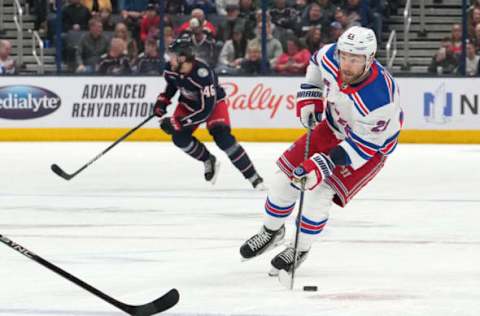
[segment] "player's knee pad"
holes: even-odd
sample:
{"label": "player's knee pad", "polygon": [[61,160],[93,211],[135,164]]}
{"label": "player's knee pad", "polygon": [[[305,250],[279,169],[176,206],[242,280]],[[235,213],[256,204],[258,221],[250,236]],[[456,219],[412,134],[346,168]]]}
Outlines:
{"label": "player's knee pad", "polygon": [[216,124],[211,129],[210,127],[209,132],[212,136],[215,142],[219,148],[225,151],[236,144],[236,140],[234,136],[231,134],[231,130],[230,126],[223,124]]}
{"label": "player's knee pad", "polygon": [[176,132],[172,134],[172,140],[173,142],[177,147],[184,148],[190,145],[193,140],[193,137],[191,133],[180,132]]}
{"label": "player's knee pad", "polygon": [[268,196],[271,201],[276,204],[283,206],[293,204],[297,199],[300,192],[291,185],[291,180],[281,170],[277,170],[274,174],[272,181],[270,182]]}

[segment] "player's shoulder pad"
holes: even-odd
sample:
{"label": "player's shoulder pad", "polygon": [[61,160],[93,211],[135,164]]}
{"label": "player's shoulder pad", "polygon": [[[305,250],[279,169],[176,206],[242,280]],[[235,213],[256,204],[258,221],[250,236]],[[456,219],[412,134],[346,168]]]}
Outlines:
{"label": "player's shoulder pad", "polygon": [[203,85],[209,83],[213,80],[212,79],[211,73],[212,71],[208,65],[204,62],[197,59],[191,73],[191,79],[198,83]]}
{"label": "player's shoulder pad", "polygon": [[336,52],[337,46],[336,44],[330,44],[324,46],[319,52],[317,59],[318,64],[320,68],[329,73],[335,78],[337,78],[339,74],[339,64]]}
{"label": "player's shoulder pad", "polygon": [[[316,51],[311,55],[310,62],[318,66],[321,64],[321,60],[324,55],[333,47],[337,45],[335,44],[326,44],[328,45],[324,45],[323,47]],[[332,50],[335,51],[335,48]]]}
{"label": "player's shoulder pad", "polygon": [[166,78],[170,77],[174,77],[178,76],[178,73],[172,70],[172,66],[170,62],[168,62],[165,64],[164,75]]}
{"label": "player's shoulder pad", "polygon": [[353,97],[359,103],[361,102],[368,110],[368,112],[371,112],[388,105],[394,102],[396,85],[395,81],[393,79],[387,70],[376,61],[375,60],[372,66],[376,68],[377,74],[376,78],[371,82],[360,89],[357,93],[358,98]]}

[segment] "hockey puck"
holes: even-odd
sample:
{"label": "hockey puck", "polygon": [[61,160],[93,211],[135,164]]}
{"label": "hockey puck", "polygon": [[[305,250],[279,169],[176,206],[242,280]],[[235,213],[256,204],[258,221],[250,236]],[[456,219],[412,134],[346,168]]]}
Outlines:
{"label": "hockey puck", "polygon": [[303,291],[318,291],[318,287],[316,286],[304,286],[303,289]]}

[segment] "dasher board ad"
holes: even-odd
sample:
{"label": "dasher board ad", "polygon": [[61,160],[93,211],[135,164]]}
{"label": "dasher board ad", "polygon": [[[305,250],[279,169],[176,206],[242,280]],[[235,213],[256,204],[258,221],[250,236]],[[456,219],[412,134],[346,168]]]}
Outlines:
{"label": "dasher board ad", "polygon": [[[0,128],[129,128],[149,115],[158,94],[164,90],[165,84],[163,77],[0,77]],[[404,129],[427,130],[480,130],[479,109],[480,78],[397,78],[401,101],[405,116]],[[303,77],[221,77],[220,82],[226,92],[226,101],[229,107],[232,124],[235,128],[301,128],[295,113],[295,98],[296,90],[302,82]],[[158,122],[153,119],[145,127],[158,128]],[[174,107],[175,102],[170,108],[170,113]]]}

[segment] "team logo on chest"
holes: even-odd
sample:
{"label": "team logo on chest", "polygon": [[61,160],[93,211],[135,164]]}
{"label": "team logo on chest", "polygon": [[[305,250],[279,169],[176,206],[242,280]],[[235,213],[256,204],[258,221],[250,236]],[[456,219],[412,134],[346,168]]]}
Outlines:
{"label": "team logo on chest", "polygon": [[182,87],[181,86],[180,91],[181,95],[186,98],[190,100],[196,100],[197,98],[197,93],[193,91],[187,90],[186,88]]}

